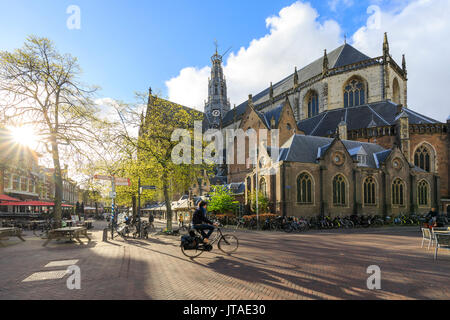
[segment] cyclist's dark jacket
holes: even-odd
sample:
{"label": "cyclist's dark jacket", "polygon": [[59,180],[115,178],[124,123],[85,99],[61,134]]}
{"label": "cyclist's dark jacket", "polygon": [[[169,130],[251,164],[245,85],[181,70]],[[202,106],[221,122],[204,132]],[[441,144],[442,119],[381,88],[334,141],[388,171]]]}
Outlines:
{"label": "cyclist's dark jacket", "polygon": [[206,210],[204,210],[201,208],[197,208],[193,215],[192,223],[195,225],[197,225],[205,223],[209,224],[213,224],[213,222],[209,220],[206,216]]}

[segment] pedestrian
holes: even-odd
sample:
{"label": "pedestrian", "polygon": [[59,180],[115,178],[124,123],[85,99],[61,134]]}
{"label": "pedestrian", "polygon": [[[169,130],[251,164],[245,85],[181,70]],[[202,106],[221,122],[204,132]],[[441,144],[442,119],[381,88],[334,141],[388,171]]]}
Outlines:
{"label": "pedestrian", "polygon": [[154,229],[154,218],[153,213],[150,213],[149,218],[149,228]]}
{"label": "pedestrian", "polygon": [[183,213],[182,215],[180,212],[179,219],[179,227],[183,227],[184,225]]}
{"label": "pedestrian", "polygon": [[432,207],[430,212],[427,214],[426,218],[429,219],[428,222],[429,227],[431,228],[436,226],[436,224],[437,218],[439,214],[436,209],[435,207]]}

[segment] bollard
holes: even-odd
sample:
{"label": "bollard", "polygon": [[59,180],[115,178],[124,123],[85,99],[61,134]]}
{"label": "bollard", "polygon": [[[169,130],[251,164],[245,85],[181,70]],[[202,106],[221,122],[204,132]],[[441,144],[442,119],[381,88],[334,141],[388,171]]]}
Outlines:
{"label": "bollard", "polygon": [[106,242],[107,240],[107,238],[108,228],[104,228],[103,233],[103,242]]}

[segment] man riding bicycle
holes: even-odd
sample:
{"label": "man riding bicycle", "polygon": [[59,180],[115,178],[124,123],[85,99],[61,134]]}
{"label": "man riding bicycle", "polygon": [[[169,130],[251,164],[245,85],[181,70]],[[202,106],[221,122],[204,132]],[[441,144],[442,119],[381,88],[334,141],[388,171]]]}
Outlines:
{"label": "man riding bicycle", "polygon": [[[193,222],[193,228],[199,231],[201,234],[203,238],[203,242],[207,244],[209,242],[209,238],[213,232],[214,228],[217,224],[209,220],[206,215],[207,211],[207,204],[204,200],[200,201],[199,206],[196,210],[193,215],[192,224]],[[209,230],[206,234],[204,230]]]}

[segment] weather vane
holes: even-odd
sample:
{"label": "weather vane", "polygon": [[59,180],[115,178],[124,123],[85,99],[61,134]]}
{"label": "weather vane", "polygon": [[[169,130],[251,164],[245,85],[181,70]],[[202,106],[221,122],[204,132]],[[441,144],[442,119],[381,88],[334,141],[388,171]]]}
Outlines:
{"label": "weather vane", "polygon": [[214,41],[214,42],[216,49],[216,55],[218,52],[218,43],[216,38]]}

